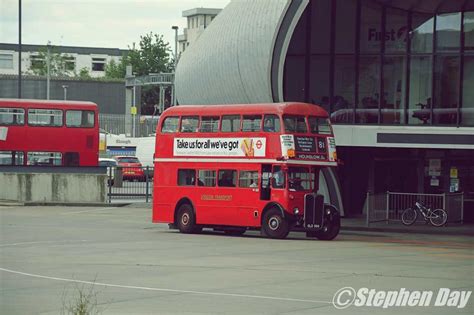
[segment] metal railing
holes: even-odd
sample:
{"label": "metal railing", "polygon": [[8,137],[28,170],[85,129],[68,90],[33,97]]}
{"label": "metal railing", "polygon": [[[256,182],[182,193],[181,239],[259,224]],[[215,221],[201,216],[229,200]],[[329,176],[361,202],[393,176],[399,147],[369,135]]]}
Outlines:
{"label": "metal railing", "polygon": [[[149,136],[155,134],[157,123],[158,125],[159,116],[143,115],[137,115],[129,117],[127,121],[127,115],[117,114],[102,114],[102,112],[99,116],[99,125],[101,129],[107,133],[118,135],[121,134],[125,134],[129,132],[137,137],[144,137]],[[133,132],[133,128],[135,128],[135,132]]]}
{"label": "metal railing", "polygon": [[[389,192],[376,194],[368,191],[366,198],[364,209],[366,214],[366,225],[369,226],[373,223],[382,222],[386,222],[387,224],[391,221],[401,221],[401,216],[404,210],[414,206],[416,201],[420,202],[433,210],[439,208],[446,210],[448,214],[448,222],[463,222],[464,215],[463,211],[464,193],[425,194],[417,193],[405,193]],[[423,220],[423,216],[418,216],[418,220]]]}
{"label": "metal railing", "polygon": [[139,202],[149,202],[152,200],[153,192],[153,175],[154,167],[118,167],[108,167],[107,171],[108,177],[107,184],[108,194],[107,202],[111,203],[114,201],[128,201],[133,200]]}

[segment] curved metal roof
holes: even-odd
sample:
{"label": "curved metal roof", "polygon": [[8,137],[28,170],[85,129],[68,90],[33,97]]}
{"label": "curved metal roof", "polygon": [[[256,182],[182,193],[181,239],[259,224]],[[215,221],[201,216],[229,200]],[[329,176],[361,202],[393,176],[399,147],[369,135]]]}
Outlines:
{"label": "curved metal roof", "polygon": [[180,104],[216,104],[239,103],[261,103],[273,101],[271,85],[271,65],[274,45],[281,22],[291,2],[290,0],[234,0],[220,13],[198,39],[184,52],[179,61],[176,72],[176,96]]}

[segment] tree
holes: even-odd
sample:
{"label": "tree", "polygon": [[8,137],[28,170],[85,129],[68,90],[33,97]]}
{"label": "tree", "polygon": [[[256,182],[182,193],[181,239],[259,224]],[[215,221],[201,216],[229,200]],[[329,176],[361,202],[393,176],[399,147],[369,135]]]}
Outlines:
{"label": "tree", "polygon": [[[126,66],[131,65],[134,76],[147,75],[153,73],[172,72],[174,68],[174,61],[170,58],[171,50],[168,43],[164,43],[163,36],[152,32],[140,37],[139,47],[137,49],[134,42],[127,55],[123,56],[120,62],[110,61],[105,67],[105,77],[111,79],[124,79],[126,72]],[[159,104],[160,94],[159,86],[143,86],[141,89],[141,100],[142,98],[141,114],[146,115],[151,115],[156,114],[155,105]],[[165,92],[165,104],[170,104],[170,92],[168,88]]]}
{"label": "tree", "polygon": [[139,48],[136,48],[134,42],[131,49],[129,45],[129,51],[127,55],[123,56],[120,62],[110,61],[105,68],[105,76],[111,78],[125,78],[126,65],[131,65],[133,70],[134,75],[138,76],[145,75],[152,73],[170,72],[173,71],[173,65],[170,56],[171,50],[168,43],[165,43],[162,35],[155,34],[152,32],[140,37]]}

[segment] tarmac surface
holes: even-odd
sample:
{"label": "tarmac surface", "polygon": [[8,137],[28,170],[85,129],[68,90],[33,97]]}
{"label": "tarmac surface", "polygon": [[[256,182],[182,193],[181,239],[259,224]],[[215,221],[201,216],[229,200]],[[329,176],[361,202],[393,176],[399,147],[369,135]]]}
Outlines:
{"label": "tarmac surface", "polygon": [[[88,305],[96,308],[100,314],[368,314],[474,314],[474,297],[470,296],[465,299],[466,304],[461,309],[459,300],[451,299],[455,306],[435,306],[435,299],[442,288],[469,292],[474,290],[474,237],[466,235],[437,235],[345,230],[333,241],[306,239],[304,233],[291,233],[287,240],[274,240],[262,238],[257,230],[248,232],[242,237],[229,237],[217,232],[207,231],[198,235],[186,235],[170,229],[165,224],[151,224],[151,209],[147,206],[117,207],[23,206],[15,204],[4,204],[0,209],[0,314],[52,314],[67,313],[68,309],[77,303],[80,291],[92,297]],[[334,294],[346,286],[358,291],[365,288],[379,292],[407,290],[434,292],[433,300],[423,306],[350,306],[342,311],[333,305]]]}

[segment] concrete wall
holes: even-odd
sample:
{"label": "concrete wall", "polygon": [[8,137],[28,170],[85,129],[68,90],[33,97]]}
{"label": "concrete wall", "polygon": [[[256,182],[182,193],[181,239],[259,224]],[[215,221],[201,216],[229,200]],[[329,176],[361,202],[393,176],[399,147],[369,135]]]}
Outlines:
{"label": "concrete wall", "polygon": [[107,191],[106,180],[107,175],[103,174],[86,174],[58,173],[54,174],[50,173],[26,173],[0,172],[0,199],[11,200],[23,202],[43,202],[88,203],[99,203],[106,202]]}
{"label": "concrete wall", "polygon": [[[98,104],[100,114],[125,114],[125,86],[124,82],[112,82],[90,81],[67,79],[59,79],[55,78],[50,80],[50,100],[64,100],[64,92],[63,85],[67,85],[67,100],[90,101]],[[27,99],[46,99],[46,78],[35,76],[22,76],[22,98]],[[0,75],[0,98],[18,98],[18,76],[14,75]]]}

